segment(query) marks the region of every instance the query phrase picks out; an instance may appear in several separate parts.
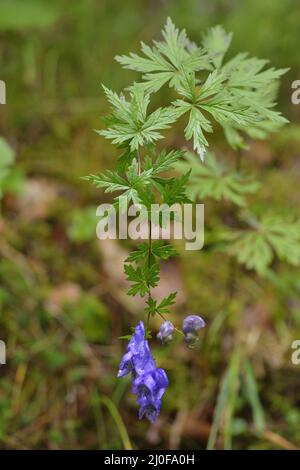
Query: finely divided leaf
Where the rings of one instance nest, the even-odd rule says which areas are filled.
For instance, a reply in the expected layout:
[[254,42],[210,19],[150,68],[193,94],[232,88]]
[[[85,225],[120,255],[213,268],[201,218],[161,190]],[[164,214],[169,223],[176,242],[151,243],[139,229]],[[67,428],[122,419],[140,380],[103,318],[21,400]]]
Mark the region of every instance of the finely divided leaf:
[[281,260],[285,261],[295,266],[300,264],[300,221],[294,221],[278,216],[267,215],[258,220],[252,217],[250,220],[252,228],[244,230],[228,232],[225,236],[229,242],[225,250],[236,257],[238,261],[249,269],[254,269],[260,274],[266,273],[268,267],[276,256]]
[[133,86],[130,91],[130,101],[126,101],[125,97],[117,94],[104,87],[105,92],[108,99],[112,106],[112,113],[106,120],[108,124],[108,128],[97,132],[107,138],[112,140],[112,143],[120,145],[128,142],[131,152],[137,151],[141,147],[154,142],[163,137],[159,131],[169,128],[172,123],[177,119],[178,114],[173,107],[159,108],[152,113],[147,115],[147,110],[150,98],[149,94],[145,94],[138,86]]
[[246,203],[245,196],[250,193],[254,193],[259,187],[259,183],[236,172],[218,161],[212,153],[208,153],[205,162],[201,163],[192,153],[186,152],[184,159],[177,162],[176,169],[183,173],[190,169],[192,170],[187,190],[188,194],[192,200],[199,199],[204,199],[208,197],[217,200],[225,199],[230,201],[239,206],[245,206]]
[[180,31],[175,26],[169,17],[163,31],[162,30],[163,41],[154,41],[153,47],[148,46],[141,42],[141,49],[144,56],[140,56],[132,53],[128,56],[124,55],[120,56],[116,56],[116,60],[126,68],[143,73],[144,82],[140,86],[146,90],[153,92],[158,91],[162,86],[168,82],[171,87],[176,87],[180,85],[184,72],[190,72],[207,69],[210,69],[206,51],[196,46],[187,38],[185,30]]
[[223,58],[229,47],[231,43],[232,39],[232,33],[226,33],[222,26],[218,25],[209,30],[206,34],[203,39],[203,44],[206,49],[207,50],[212,63],[213,63],[214,67],[219,68],[222,64]]

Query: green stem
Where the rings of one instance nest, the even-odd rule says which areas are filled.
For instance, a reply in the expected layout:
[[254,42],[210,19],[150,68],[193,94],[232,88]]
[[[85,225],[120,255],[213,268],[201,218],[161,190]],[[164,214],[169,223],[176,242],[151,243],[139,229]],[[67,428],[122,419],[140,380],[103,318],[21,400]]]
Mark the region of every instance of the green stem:
[[[151,212],[150,214],[149,226],[148,243],[148,267],[150,268],[151,257],[152,249],[152,233],[151,216]],[[150,312],[148,312],[147,321],[147,331],[149,326],[150,320]],[[149,284],[148,285],[149,292],[148,296],[148,300],[152,298],[151,293],[151,288]]]
[[[182,335],[183,337],[184,335],[184,333],[180,330],[174,326],[175,331]],[[167,321],[167,320],[164,316],[164,315],[159,312],[158,311],[158,315],[165,321]]]
[[138,166],[138,174],[140,177],[141,171],[141,158],[139,150],[137,150],[137,154]]

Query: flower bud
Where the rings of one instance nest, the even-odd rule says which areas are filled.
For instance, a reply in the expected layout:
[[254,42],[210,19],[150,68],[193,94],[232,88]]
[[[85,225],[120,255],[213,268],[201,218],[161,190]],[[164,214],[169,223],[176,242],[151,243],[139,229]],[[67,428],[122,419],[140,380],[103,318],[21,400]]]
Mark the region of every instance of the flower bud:
[[173,340],[172,334],[174,330],[174,325],[169,321],[164,321],[161,326],[159,332],[158,331],[157,338],[163,343],[168,343]]
[[196,335],[200,329],[204,327],[205,326],[205,322],[200,316],[194,315],[188,315],[183,321],[182,332],[186,335],[189,333]]

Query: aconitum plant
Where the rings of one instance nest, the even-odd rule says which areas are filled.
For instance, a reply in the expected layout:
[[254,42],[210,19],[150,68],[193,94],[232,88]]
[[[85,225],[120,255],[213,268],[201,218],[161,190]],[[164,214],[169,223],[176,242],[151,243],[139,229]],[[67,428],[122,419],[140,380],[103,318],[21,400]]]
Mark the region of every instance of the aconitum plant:
[[[239,207],[245,207],[247,194],[258,190],[258,183],[234,170],[219,163],[213,155],[207,151],[209,144],[208,136],[218,127],[223,129],[226,141],[240,156],[240,149],[247,149],[245,138],[265,138],[269,132],[275,131],[287,121],[274,108],[274,100],[278,79],[285,73],[285,69],[266,68],[267,61],[250,57],[244,52],[225,62],[225,56],[232,39],[232,34],[225,32],[221,26],[216,26],[204,34],[202,44],[198,45],[191,41],[184,30],[177,29],[169,17],[159,40],[155,40],[152,45],[141,44],[141,56],[135,53],[117,56],[116,60],[125,68],[138,72],[132,85],[119,94],[103,85],[103,89],[111,108],[111,113],[105,120],[107,127],[96,132],[112,142],[120,151],[115,171],[107,171],[99,175],[90,175],[85,178],[107,193],[117,193],[113,208],[122,212],[124,199],[129,205],[145,206],[149,215],[153,204],[164,204],[168,207],[210,197],[216,200],[227,199]],[[163,299],[154,298],[153,291],[160,281],[160,261],[178,255],[172,244],[152,238],[151,221],[148,226],[148,241],[139,244],[125,261],[124,269],[127,279],[131,284],[127,295],[145,298],[145,307],[139,323],[135,328],[120,364],[118,376],[131,374],[134,394],[140,407],[140,417],[146,417],[151,421],[156,420],[161,408],[161,399],[168,385],[167,373],[156,365],[149,346],[153,317],[158,316],[162,321],[157,337],[161,343],[169,343],[175,334],[180,334],[188,345],[194,344],[205,321],[198,315],[189,315],[183,321],[182,329],[168,320],[167,316],[176,299],[176,292],[171,292]],[[294,242],[295,230],[286,234],[281,247],[279,237],[266,237],[266,231],[253,232],[249,240],[246,233],[238,233],[226,238],[228,252],[247,267],[262,273],[270,264],[275,253],[280,257],[286,257],[284,249],[288,237],[294,237],[289,246]],[[183,136],[186,141],[186,149],[174,148],[164,149],[161,143],[165,132],[179,120],[176,130],[184,123]],[[168,105],[153,109],[152,96],[168,85],[170,89],[166,96],[170,98]],[[268,256],[258,256],[252,253],[255,247],[262,252],[266,251]],[[271,232],[274,227],[265,220],[261,222]],[[249,230],[254,228],[253,218],[248,216]]]
[[168,381],[167,376],[164,370],[156,367],[148,342],[145,337],[145,327],[141,320],[139,324],[135,329],[135,331],[130,340],[126,352],[121,361],[118,376],[121,377],[130,373],[132,374],[133,384],[132,392],[137,395],[137,402],[140,406],[139,415],[141,419],[145,415],[149,420],[153,422],[159,414],[161,407],[161,399],[168,385]]

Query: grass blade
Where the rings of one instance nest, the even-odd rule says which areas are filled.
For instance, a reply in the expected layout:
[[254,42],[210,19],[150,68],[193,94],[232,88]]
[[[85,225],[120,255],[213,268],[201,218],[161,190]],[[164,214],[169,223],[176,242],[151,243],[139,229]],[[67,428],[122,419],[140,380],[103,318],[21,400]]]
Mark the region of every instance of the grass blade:
[[106,406],[115,422],[115,423],[117,427],[125,450],[133,450],[132,447],[126,428],[120,414],[117,409],[113,401],[107,397],[102,395],[101,397],[100,395],[100,402],[101,402]]

